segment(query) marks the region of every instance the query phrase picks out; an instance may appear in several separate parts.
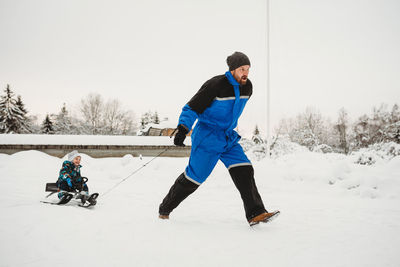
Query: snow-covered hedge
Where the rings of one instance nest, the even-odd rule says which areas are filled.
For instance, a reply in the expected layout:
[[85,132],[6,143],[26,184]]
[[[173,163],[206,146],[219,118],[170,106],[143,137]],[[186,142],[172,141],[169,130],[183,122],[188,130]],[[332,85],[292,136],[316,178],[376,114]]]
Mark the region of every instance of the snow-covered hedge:
[[[384,143],[378,143],[351,153],[350,156],[354,163],[365,165],[372,165],[381,161],[388,161],[400,155],[400,144],[393,142],[388,142]],[[310,152],[308,148],[306,147],[290,141],[289,136],[281,136],[276,140],[274,140],[270,153],[272,158],[277,158],[282,156],[299,152]],[[256,160],[258,161],[266,157],[267,153],[267,143],[258,137],[257,142],[253,140],[243,138],[240,142],[244,150],[251,160]],[[334,153],[334,149],[326,144],[322,144],[315,147],[312,152],[327,154],[325,153]]]
[[321,145],[318,145],[313,148],[313,152],[324,153],[332,153],[333,151],[332,147],[328,145],[324,144],[319,144]]
[[[290,141],[289,136],[283,136],[274,141],[274,144],[270,152],[272,158],[276,158],[284,155],[291,154],[297,152],[305,152],[309,151],[307,148],[296,143]],[[246,153],[252,160],[256,160],[258,161],[266,157],[267,153],[267,144],[264,142],[255,143],[254,141],[247,139],[241,139],[240,143]]]
[[352,153],[351,155],[354,159],[354,162],[363,165],[371,165],[376,163],[380,161],[388,161],[400,155],[400,144],[392,142],[386,143],[379,143],[371,145],[367,148],[363,148],[358,151]]

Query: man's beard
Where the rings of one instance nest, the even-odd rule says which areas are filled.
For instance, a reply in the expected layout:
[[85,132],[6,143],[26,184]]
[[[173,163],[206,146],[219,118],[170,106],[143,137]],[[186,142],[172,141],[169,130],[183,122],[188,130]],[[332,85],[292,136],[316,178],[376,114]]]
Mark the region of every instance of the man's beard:
[[246,75],[240,76],[242,77],[235,75],[233,75],[236,81],[241,85],[245,85],[247,82],[247,77]]
[[245,85],[247,82],[247,76],[243,75],[245,76],[242,76],[239,82],[241,85]]

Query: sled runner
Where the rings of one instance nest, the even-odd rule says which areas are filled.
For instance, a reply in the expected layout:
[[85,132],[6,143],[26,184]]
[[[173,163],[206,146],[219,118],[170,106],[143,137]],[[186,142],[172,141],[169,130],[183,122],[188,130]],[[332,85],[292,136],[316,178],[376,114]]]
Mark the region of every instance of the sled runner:
[[[62,197],[57,201],[40,201],[43,203],[55,205],[64,205],[68,203],[73,199],[76,199],[81,201],[82,202],[78,204],[78,206],[87,208],[93,206],[97,205],[97,198],[99,195],[99,193],[95,193],[88,195],[83,192],[85,191],[68,191],[60,190],[57,185],[57,183],[46,183],[45,192],[51,192],[45,197],[47,198],[56,193],[61,193]],[[84,177],[84,182],[88,182],[88,178]]]

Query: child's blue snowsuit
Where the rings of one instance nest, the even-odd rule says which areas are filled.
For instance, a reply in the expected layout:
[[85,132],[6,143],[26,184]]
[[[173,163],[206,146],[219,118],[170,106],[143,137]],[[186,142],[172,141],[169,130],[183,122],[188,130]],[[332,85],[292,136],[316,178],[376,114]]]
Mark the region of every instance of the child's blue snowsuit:
[[[84,183],[82,178],[80,172],[81,165],[77,166],[75,166],[72,162],[68,161],[64,161],[61,169],[59,173],[59,177],[57,182],[57,186],[62,190],[71,192],[76,190],[80,191],[84,191],[88,192],[88,187],[86,183]],[[59,197],[63,196],[59,193]]]
[[[203,183],[210,174],[218,161],[220,159],[228,169],[237,166],[251,165],[250,161],[244,153],[242,147],[238,143],[240,136],[233,129],[237,127],[237,122],[252,92],[251,82],[248,80],[246,86],[240,86],[228,70],[225,75],[217,76],[206,82],[195,97],[189,103],[185,105],[179,119],[179,124],[184,125],[187,129],[191,129],[196,119],[199,119],[191,135],[192,143],[191,153],[188,166],[185,171],[186,178],[197,184]],[[213,98],[208,107],[201,113],[197,112],[191,107],[191,103],[203,97]],[[230,84],[230,90],[223,90],[223,88]],[[232,96],[232,85],[234,90],[234,96]]]

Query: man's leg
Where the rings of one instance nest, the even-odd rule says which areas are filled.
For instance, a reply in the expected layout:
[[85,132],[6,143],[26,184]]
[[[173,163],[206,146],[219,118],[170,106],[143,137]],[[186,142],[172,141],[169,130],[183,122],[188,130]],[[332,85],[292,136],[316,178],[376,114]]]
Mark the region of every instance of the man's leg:
[[254,169],[250,164],[245,166],[241,166],[230,168],[229,172],[236,187],[239,191],[243,202],[247,220],[249,221],[255,217],[267,211],[264,206],[264,205],[255,183],[254,174]]
[[243,152],[242,148],[237,142],[232,148],[225,152],[221,156],[221,160],[225,165],[228,169],[234,183],[240,194],[243,201],[246,217],[248,221],[261,214],[266,212],[263,202],[257,188],[254,177],[254,170],[251,163]]
[[170,213],[174,209],[186,198],[196,190],[206,179],[210,174],[215,166],[219,158],[219,154],[214,152],[207,151],[200,147],[195,150],[192,146],[192,150],[188,165],[186,168],[185,172],[180,175],[170,189],[168,193],[163,200],[159,207],[160,218],[167,218]]
[[186,178],[183,172],[176,180],[163,200],[159,207],[159,212],[160,216],[168,216],[172,210],[176,208],[180,203],[197,189],[199,185],[191,181]]

